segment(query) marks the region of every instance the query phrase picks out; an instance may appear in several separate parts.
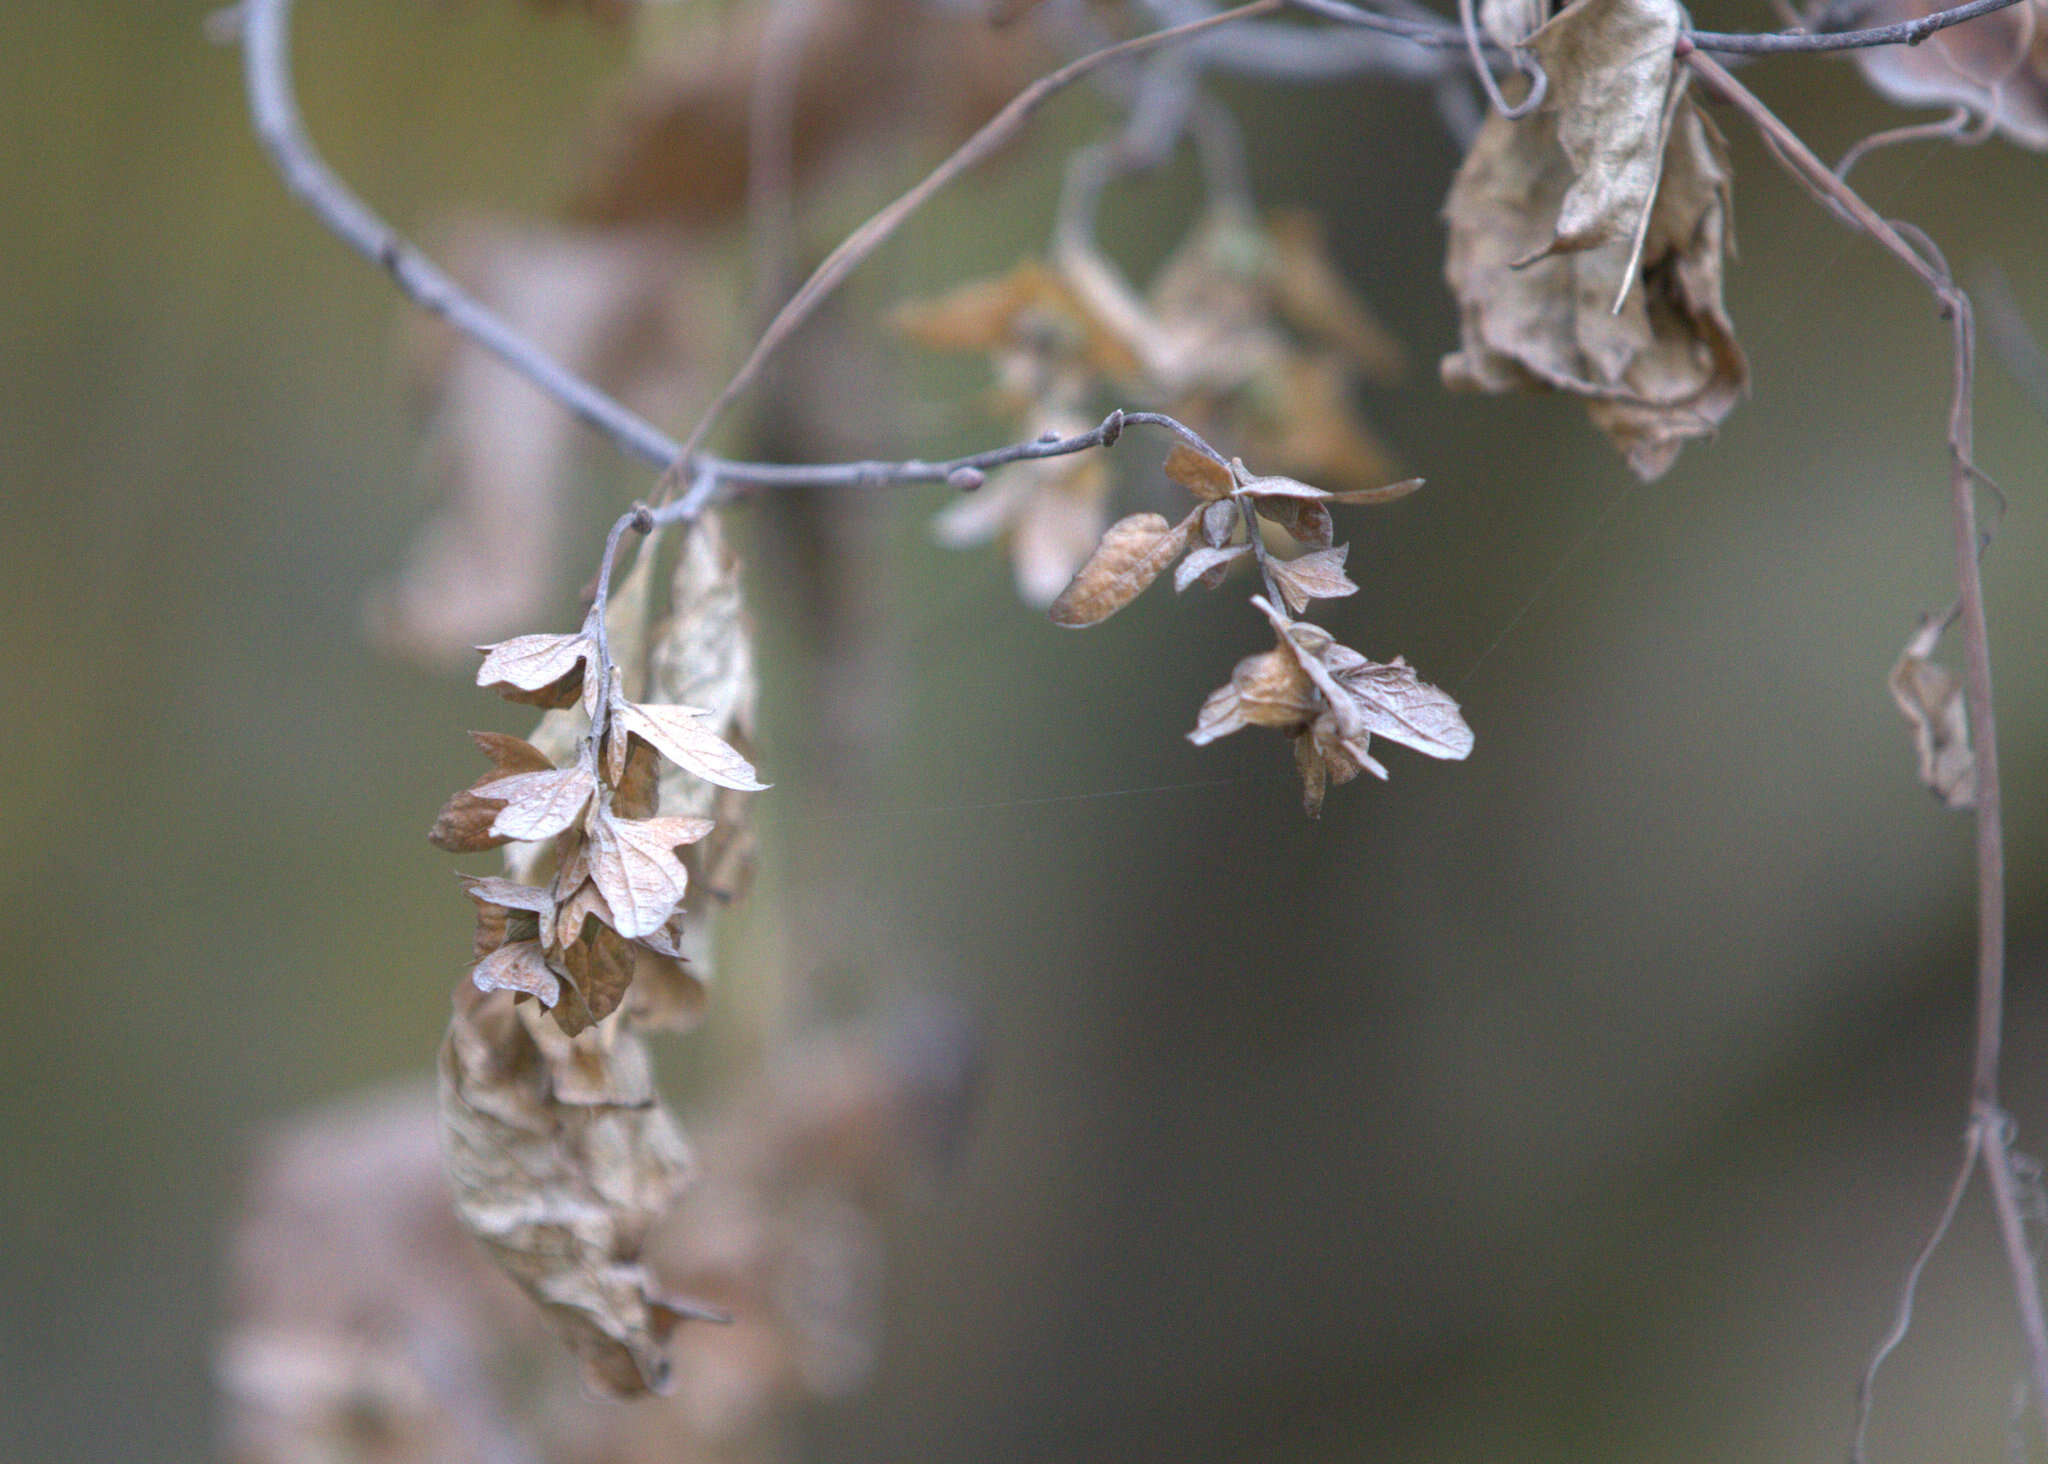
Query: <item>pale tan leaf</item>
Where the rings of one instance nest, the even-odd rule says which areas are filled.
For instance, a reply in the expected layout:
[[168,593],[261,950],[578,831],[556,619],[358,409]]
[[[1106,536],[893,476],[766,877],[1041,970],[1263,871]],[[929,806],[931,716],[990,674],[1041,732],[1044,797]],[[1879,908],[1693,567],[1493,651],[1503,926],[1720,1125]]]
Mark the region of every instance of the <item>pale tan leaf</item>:
[[1140,513],[1126,517],[1110,527],[1095,550],[1048,609],[1053,623],[1069,628],[1080,628],[1099,623],[1125,606],[1148,586],[1186,547],[1196,514],[1173,526],[1157,513]]
[[1189,552],[1176,568],[1175,587],[1177,593],[1182,592],[1193,582],[1200,578],[1209,588],[1214,588],[1232,563],[1251,552],[1249,544],[1239,544],[1221,548],[1199,546]]
[[1186,444],[1175,444],[1164,461],[1164,470],[1168,478],[1207,502],[1229,497],[1235,491],[1236,483],[1229,468]]
[[545,951],[537,940],[507,941],[477,962],[471,972],[471,980],[479,991],[507,990],[536,997],[545,1007],[553,1008],[560,999],[560,979],[550,967]]
[[572,635],[531,634],[480,648],[486,656],[477,673],[476,685],[498,691],[509,700],[549,708],[562,708],[574,704],[581,695],[585,667],[596,663],[596,643],[587,628]]
[[[1528,46],[1540,59],[1549,82],[1544,110],[1555,117],[1557,142],[1574,175],[1561,199],[1549,250],[1578,251],[1616,243],[1633,244],[1644,229],[1661,176],[1675,65],[1674,47],[1684,18],[1678,0],[1574,0],[1529,37]],[[1632,273],[1633,249],[1622,270]]]
[[1349,550],[1347,544],[1313,551],[1291,560],[1272,560],[1269,567],[1276,583],[1295,614],[1302,613],[1310,600],[1344,597],[1356,593],[1359,587],[1344,573],[1343,566]]
[[570,767],[540,772],[514,774],[482,784],[476,790],[479,796],[504,801],[490,828],[492,836],[519,841],[547,839],[576,823],[596,789],[596,774],[587,762],[580,761]]
[[642,820],[618,818],[601,804],[589,820],[590,876],[611,907],[619,934],[634,939],[658,930],[671,917],[687,886],[687,872],[674,850],[702,838],[712,827],[711,820],[691,817],[660,817]]
[[1197,727],[1186,736],[1190,742],[1200,747],[1249,725],[1242,715],[1236,685],[1233,681],[1211,692],[1198,712]]
[[708,782],[739,791],[758,791],[768,786],[758,781],[752,764],[702,722],[703,710],[683,705],[648,705],[620,700],[613,703],[611,737],[616,741],[631,735],[644,740],[669,761]]
[[[1518,122],[1490,116],[1460,169],[1444,208],[1450,236],[1445,275],[1460,305],[1461,349],[1442,361],[1443,378],[1450,387],[1491,392],[1550,389],[1581,397],[1594,421],[1620,446],[1638,477],[1653,478],[1667,470],[1686,441],[1711,434],[1747,387],[1747,366],[1722,303],[1722,274],[1729,235],[1729,171],[1722,139],[1688,97],[1678,107],[1664,153],[1664,173],[1633,275],[1629,241],[1527,261],[1547,247],[1569,173],[1549,112]],[[1618,312],[1610,311],[1620,281],[1635,281]]]
[[1474,737],[1453,697],[1422,680],[1399,656],[1391,664],[1367,666],[1344,672],[1337,679],[1358,709],[1367,730],[1432,757],[1449,760],[1464,760],[1474,747]]
[[1975,805],[1977,779],[1968,718],[1965,682],[1961,676],[1931,659],[1944,627],[1937,617],[1924,623],[1909,640],[1889,675],[1888,686],[1897,705],[1912,727],[1920,780],[1950,809],[1969,809]]
[[1054,601],[1093,551],[1105,528],[1109,474],[1098,456],[1088,455],[1066,460],[1052,459],[1016,464],[1004,471],[1015,474],[1028,469],[1039,486],[1026,497],[1013,525],[1009,548],[1019,594],[1029,606],[1046,607]]
[[478,877],[460,876],[467,894],[480,903],[542,915],[552,908],[552,896],[547,889],[521,883],[501,877]]

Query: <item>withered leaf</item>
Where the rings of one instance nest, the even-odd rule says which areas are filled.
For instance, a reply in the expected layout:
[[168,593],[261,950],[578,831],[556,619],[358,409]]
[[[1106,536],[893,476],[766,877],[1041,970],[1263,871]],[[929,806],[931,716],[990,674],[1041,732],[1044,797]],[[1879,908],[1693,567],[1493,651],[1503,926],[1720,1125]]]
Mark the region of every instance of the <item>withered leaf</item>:
[[452,795],[439,812],[428,836],[432,844],[451,853],[470,853],[498,847],[510,838],[491,832],[503,800],[479,791],[486,784],[514,775],[549,770],[554,766],[544,753],[518,737],[492,732],[471,732],[472,739],[493,763],[493,768],[468,789]]
[[582,933],[562,947],[559,962],[573,982],[578,1000],[566,1001],[552,1012],[562,1032],[571,1037],[611,1015],[623,1000],[635,973],[635,953],[627,941],[608,925],[595,919],[587,921]]
[[1284,647],[1293,651],[1304,673],[1313,681],[1348,742],[1361,732],[1377,734],[1438,759],[1461,760],[1470,754],[1475,741],[1453,697],[1426,683],[1398,655],[1392,663],[1379,664],[1338,643],[1320,626],[1291,621],[1261,596],[1251,599],[1273,625]]
[[481,877],[460,875],[467,894],[480,903],[541,914],[548,912],[554,903],[547,889],[496,876]]
[[1343,597],[1356,593],[1359,587],[1344,572],[1343,566],[1348,553],[1347,544],[1313,551],[1291,560],[1272,560],[1270,569],[1276,584],[1293,612],[1299,615],[1311,600]]
[[[1685,442],[1712,433],[1747,387],[1747,366],[1722,303],[1722,274],[1730,227],[1729,171],[1722,139],[1690,97],[1679,102],[1663,153],[1663,174],[1639,252],[1624,239],[1577,253],[1542,256],[1554,237],[1554,223],[1573,174],[1556,137],[1555,114],[1546,111],[1518,122],[1490,115],[1457,175],[1444,209],[1450,235],[1445,274],[1460,306],[1461,349],[1443,360],[1442,377],[1451,388],[1495,392],[1548,389],[1579,396],[1640,478],[1654,479],[1670,467]],[[1618,312],[1611,309],[1621,283],[1634,281]]]
[[590,876],[612,909],[618,933],[631,939],[647,935],[667,922],[685,892],[688,874],[674,850],[704,837],[713,826],[709,819],[686,817],[659,817],[641,820],[617,818],[601,803],[588,820]]
[[519,773],[478,785],[478,796],[503,801],[490,829],[493,837],[523,842],[551,838],[578,821],[596,788],[596,773],[587,761],[581,760],[569,767],[541,772]]
[[1317,713],[1316,688],[1300,667],[1299,657],[1278,649],[1239,660],[1228,683],[1209,695],[1199,713],[1196,729],[1187,736],[1195,745],[1203,745],[1251,724],[1292,730],[1305,725]]
[[[2048,0],[2023,0],[2017,5],[1935,33],[1917,45],[1864,48],[1852,53],[1869,84],[1892,102],[1911,106],[1960,106],[1985,119],[2012,141],[2035,151],[2048,150]],[[1928,0],[1876,0],[1858,11],[1858,26],[1878,26],[1921,18],[1943,7]]]
[[669,1374],[662,1346],[684,1310],[664,1298],[640,1260],[650,1227],[675,1204],[688,1180],[689,1155],[671,1118],[654,1098],[644,1050],[615,1024],[571,1040],[554,1033],[544,1049],[527,1019],[505,995],[459,995],[439,1059],[442,1142],[457,1214],[502,1268],[533,1297],[584,1364],[589,1383],[610,1396],[631,1397],[662,1389]]
[[1176,593],[1182,592],[1199,578],[1207,587],[1214,588],[1221,580],[1231,564],[1251,551],[1250,544],[1237,544],[1222,548],[1204,545],[1194,548],[1177,566],[1175,578]]
[[477,674],[477,684],[516,702],[551,709],[573,706],[582,695],[585,664],[596,662],[595,642],[586,632],[571,635],[531,634],[480,648],[486,657]]
[[1175,526],[1156,513],[1140,513],[1126,517],[1109,528],[1095,551],[1048,609],[1054,624],[1069,628],[1080,628],[1100,623],[1130,602],[1185,550],[1198,514],[1191,514]]
[[1198,535],[1206,546],[1220,549],[1229,544],[1242,521],[1240,511],[1235,501],[1225,498],[1202,505]]
[[702,710],[682,705],[648,705],[617,699],[612,703],[609,754],[623,768],[625,739],[630,736],[642,739],[671,762],[706,781],[740,791],[758,791],[768,786],[757,781],[752,763],[704,724]]
[[560,999],[560,981],[538,940],[507,941],[477,962],[471,973],[471,980],[479,991],[507,990],[533,996],[547,1007],[554,1008]]
[[1950,809],[1969,809],[1975,805],[1977,780],[1968,720],[1965,681],[1960,675],[1931,659],[1944,627],[1939,617],[1927,620],[1908,641],[1887,680],[1895,702],[1912,727],[1920,780]]
[[1235,491],[1236,482],[1230,469],[1214,459],[1184,444],[1175,444],[1164,461],[1164,471],[1169,479],[1195,493],[1198,498],[1209,501],[1227,498]]
[[[1677,0],[1575,0],[1535,31],[1526,44],[1539,58],[1550,81],[1544,111],[1554,116],[1557,143],[1573,175],[1559,202],[1551,242],[1544,251],[1579,251],[1617,243],[1633,244],[1645,227],[1662,171],[1675,60],[1674,48],[1684,16]],[[1633,272],[1633,250],[1621,270],[1624,280]]]

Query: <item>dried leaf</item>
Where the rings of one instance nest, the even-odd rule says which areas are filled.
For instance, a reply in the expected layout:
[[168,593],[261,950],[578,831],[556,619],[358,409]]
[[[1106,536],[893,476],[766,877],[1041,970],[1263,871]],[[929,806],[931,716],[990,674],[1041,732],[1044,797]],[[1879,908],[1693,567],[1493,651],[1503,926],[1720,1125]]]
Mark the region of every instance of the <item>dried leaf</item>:
[[1976,798],[1976,773],[1968,720],[1965,680],[1960,675],[1930,659],[1945,627],[1939,618],[1929,618],[1909,640],[1887,679],[1895,702],[1912,727],[1920,780],[1951,810],[1973,808]]
[[1213,588],[1218,585],[1231,564],[1251,551],[1249,544],[1238,544],[1222,548],[1200,546],[1189,552],[1176,569],[1175,582],[1176,593],[1182,592],[1197,579],[1201,579],[1206,587]]
[[[2023,0],[2015,6],[1936,32],[1917,45],[1864,48],[1851,53],[1870,85],[1892,102],[1910,106],[1960,106],[1989,121],[2010,140],[2034,151],[2048,150],[2048,0]],[[1928,0],[1877,0],[1858,11],[1857,25],[1878,26],[1919,19],[1943,7]]]
[[1272,560],[1270,569],[1276,584],[1294,613],[1300,614],[1311,600],[1343,597],[1356,593],[1359,587],[1342,570],[1349,549],[1347,544],[1313,551],[1291,560]]
[[494,732],[471,732],[472,739],[493,763],[493,768],[468,789],[452,795],[439,812],[427,838],[437,847],[452,853],[473,853],[503,845],[508,839],[491,831],[503,801],[478,792],[483,786],[512,775],[550,770],[554,766],[543,752],[522,739]]
[[641,820],[616,817],[601,803],[588,821],[590,876],[612,909],[618,933],[631,939],[646,935],[666,924],[686,890],[687,872],[674,850],[704,837],[712,828],[711,820],[692,817],[659,817]]
[[1184,444],[1176,444],[1170,451],[1164,463],[1166,477],[1187,488],[1202,500],[1213,501],[1227,498],[1236,490],[1236,482],[1230,469],[1214,459]]
[[560,982],[538,940],[507,941],[478,961],[471,971],[471,980],[479,991],[508,990],[534,997],[551,1010],[560,999]]
[[646,705],[618,699],[612,704],[609,756],[617,755],[628,735],[643,740],[671,762],[705,781],[740,791],[758,791],[768,786],[756,780],[752,764],[701,721],[706,712],[685,705]]
[[[1575,0],[1531,35],[1526,45],[1540,60],[1550,81],[1544,111],[1554,116],[1557,142],[1574,176],[1560,201],[1552,240],[1541,253],[1580,251],[1618,243],[1633,244],[1644,230],[1662,173],[1675,63],[1674,47],[1684,18],[1678,0]],[[1623,278],[1633,273],[1634,249],[1620,270]]]
[[529,635],[478,648],[486,653],[475,680],[478,685],[495,691],[513,701],[548,708],[563,708],[575,704],[582,694],[585,665],[596,665],[596,647],[590,623],[574,635]]
[[1199,523],[1199,535],[1204,544],[1212,548],[1220,549],[1228,545],[1236,533],[1243,519],[1237,503],[1230,499],[1222,499],[1203,506]]
[[558,960],[573,982],[577,998],[555,1008],[552,1012],[561,1031],[571,1038],[611,1015],[621,1004],[637,969],[633,947],[607,924],[591,918],[577,938],[563,946]]
[[[1747,366],[1722,303],[1722,272],[1729,231],[1729,172],[1722,140],[1690,98],[1679,104],[1663,155],[1663,175],[1633,276],[1626,239],[1575,254],[1544,255],[1571,175],[1548,111],[1520,122],[1489,116],[1457,176],[1444,209],[1451,234],[1445,273],[1461,308],[1461,349],[1442,362],[1443,379],[1452,388],[1500,392],[1547,388],[1579,396],[1640,477],[1651,479],[1667,470],[1685,442],[1711,433],[1747,387]],[[1636,281],[1617,314],[1611,311],[1619,281]]]
[[1193,513],[1174,526],[1157,513],[1141,513],[1126,517],[1110,527],[1094,552],[1048,610],[1053,623],[1068,628],[1082,628],[1104,621],[1142,592],[1186,547],[1197,516]]
[[[689,1160],[681,1136],[653,1094],[644,1053],[632,1036],[601,1028],[548,1053],[507,996],[459,996],[440,1058],[440,1109],[444,1152],[458,1216],[504,1270],[534,1298],[584,1364],[588,1383],[612,1397],[632,1397],[663,1389],[670,1371],[662,1347],[685,1310],[662,1296],[640,1259],[649,1229],[674,1204],[688,1180]],[[570,1096],[562,1081],[572,1073],[564,1054],[575,1055],[578,1091]]]
[[483,783],[475,790],[479,796],[504,802],[489,830],[493,837],[524,842],[550,838],[577,822],[598,786],[594,770],[584,760],[569,767],[542,772],[520,773]]

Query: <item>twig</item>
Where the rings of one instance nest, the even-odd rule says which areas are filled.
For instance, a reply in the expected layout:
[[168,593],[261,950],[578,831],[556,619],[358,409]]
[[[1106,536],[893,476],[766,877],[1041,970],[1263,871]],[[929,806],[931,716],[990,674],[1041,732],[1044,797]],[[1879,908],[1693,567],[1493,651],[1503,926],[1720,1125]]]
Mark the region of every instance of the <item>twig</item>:
[[2021,0],[1971,0],[1965,4],[1893,25],[1843,32],[1753,34],[1686,31],[1681,34],[1699,49],[1723,53],[1760,54],[1808,53],[1868,48],[1898,44],[1915,45],[1940,30],[2010,7]]
[[[1859,30],[1831,32],[1728,33],[1681,30],[1681,39],[1700,49],[1719,53],[1762,54],[1815,53],[1903,44],[1915,46],[1933,33],[2015,5],[2021,0],[1970,0],[1964,4],[1897,24]],[[1334,20],[1392,35],[1420,46],[1443,49],[1465,46],[1464,27],[1459,24],[1390,17],[1341,0],[1290,0],[1298,8]]]
[[406,296],[485,348],[633,456],[657,468],[666,469],[681,455],[681,446],[657,428],[544,353],[462,289],[355,196],[319,156],[305,132],[291,81],[289,28],[292,0],[244,0],[240,14],[247,96],[256,131],[288,188],[344,243],[387,273]]
[[1883,219],[1843,180],[1825,165],[1764,103],[1712,59],[1681,41],[1681,56],[1694,73],[1749,117],[1793,175],[1842,217],[1871,236],[1926,284],[1952,325],[1953,369],[1948,435],[1951,536],[1965,661],[1965,691],[1974,759],[1978,942],[1970,1114],[2004,1241],[2041,1422],[2048,1434],[2048,1321],[2044,1321],[2035,1267],[2026,1243],[2009,1147],[2008,1120],[1998,1101],[2005,969],[2005,901],[2001,795],[1988,632],[1985,615],[1975,497],[1979,474],[1973,461],[1974,321],[1971,303],[1930,244],[1909,242],[1907,232]]
[[929,199],[957,177],[977,165],[1012,136],[1029,116],[1059,91],[1106,64],[1221,26],[1278,10],[1285,0],[1252,0],[1248,4],[1186,24],[1136,37],[1080,57],[1028,86],[922,180],[863,223],[832,250],[763,331],[749,355],[684,439],[679,459],[693,455],[727,407],[751,384],[766,360],[854,268],[860,264]]

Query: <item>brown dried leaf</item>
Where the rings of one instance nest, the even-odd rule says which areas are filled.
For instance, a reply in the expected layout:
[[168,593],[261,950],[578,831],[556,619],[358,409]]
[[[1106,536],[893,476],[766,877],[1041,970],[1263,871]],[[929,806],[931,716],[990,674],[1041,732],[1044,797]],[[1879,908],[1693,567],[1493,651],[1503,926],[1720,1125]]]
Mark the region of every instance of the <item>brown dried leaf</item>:
[[926,349],[990,353],[1022,350],[1042,360],[1071,361],[1098,375],[1124,377],[1139,369],[1130,351],[1060,276],[1036,260],[1026,260],[1004,276],[970,281],[933,300],[908,302],[892,313],[891,322],[897,331]]
[[590,875],[615,915],[618,934],[635,939],[657,930],[669,920],[685,892],[688,875],[674,850],[702,838],[713,828],[710,819],[666,816],[640,820],[615,817],[601,802],[588,821]]
[[1230,468],[1185,444],[1175,444],[1164,461],[1164,472],[1169,479],[1188,489],[1205,502],[1227,499],[1237,487]]
[[1347,544],[1313,551],[1291,560],[1271,560],[1270,570],[1277,585],[1292,611],[1299,615],[1311,600],[1343,597],[1356,593],[1359,587],[1344,573],[1343,566],[1349,550]]
[[[1723,142],[1699,108],[1688,97],[1680,101],[1663,155],[1663,175],[1634,272],[1626,239],[1573,254],[1542,255],[1554,238],[1554,221],[1572,175],[1548,112],[1517,122],[1490,115],[1454,181],[1444,210],[1451,234],[1445,275],[1460,304],[1462,348],[1442,363],[1443,380],[1452,388],[1496,392],[1551,389],[1582,397],[1594,422],[1620,446],[1637,475],[1650,480],[1668,469],[1685,442],[1711,433],[1747,387],[1747,366],[1722,303],[1722,272],[1729,231],[1729,173]],[[1617,314],[1610,311],[1621,281],[1635,280]]]
[[1975,805],[1977,780],[1968,720],[1965,681],[1959,674],[1930,660],[1944,628],[1940,618],[1929,618],[1909,640],[1887,679],[1895,702],[1912,727],[1920,780],[1950,809],[1969,809]]
[[616,754],[628,736],[641,738],[671,762],[703,780],[739,791],[758,791],[768,786],[757,781],[752,764],[701,721],[706,712],[685,705],[648,705],[617,699],[612,702],[609,756]]
[[510,776],[553,769],[553,765],[545,754],[522,739],[494,732],[471,732],[471,738],[492,762],[494,767],[468,789],[452,795],[439,812],[427,838],[437,847],[452,853],[471,853],[497,847],[507,842],[507,837],[493,834],[492,826],[502,805],[501,799],[478,792],[485,785]]
[[[1573,173],[1554,220],[1554,237],[1541,253],[1580,251],[1613,244],[1633,244],[1645,227],[1664,167],[1666,128],[1672,94],[1676,42],[1684,17],[1678,0],[1575,0],[1535,32],[1526,43],[1540,60],[1550,83],[1543,111],[1554,116],[1556,141]],[[1632,275],[1633,249],[1620,273]]]
[[577,998],[552,1009],[557,1024],[565,1035],[573,1037],[609,1016],[620,1006],[635,975],[635,949],[607,924],[591,918],[576,939],[563,946],[558,962],[573,982]]
[[684,1310],[662,1296],[640,1259],[650,1227],[675,1204],[688,1180],[689,1160],[681,1136],[653,1093],[645,1055],[634,1037],[608,1026],[571,1041],[555,1034],[546,1050],[508,996],[459,994],[440,1058],[440,1111],[444,1153],[458,1216],[499,1265],[535,1299],[584,1365],[588,1384],[611,1397],[633,1397],[663,1389],[670,1371],[662,1348]]
[[[1860,49],[1852,54],[1869,84],[1892,102],[1910,106],[1961,106],[1986,119],[2013,142],[2035,151],[2048,150],[2048,0],[2021,0],[2020,4],[1932,34],[1916,46],[1891,46]],[[1879,26],[1922,18],[1944,6],[1931,0],[1876,0],[1858,12],[1857,25]]]
[[1283,648],[1239,660],[1229,683],[1211,694],[1198,715],[1198,727],[1187,736],[1195,745],[1203,745],[1248,725],[1266,726],[1292,730],[1305,726],[1317,711],[1316,689],[1301,667],[1299,658]]
[[1092,555],[1048,609],[1053,623],[1068,628],[1082,628],[1104,621],[1142,592],[1188,545],[1189,536],[1200,510],[1173,526],[1155,512],[1130,515],[1110,527]]
[[1229,544],[1243,520],[1236,501],[1226,498],[1202,505],[1199,536],[1204,544],[1212,548],[1221,549]]

